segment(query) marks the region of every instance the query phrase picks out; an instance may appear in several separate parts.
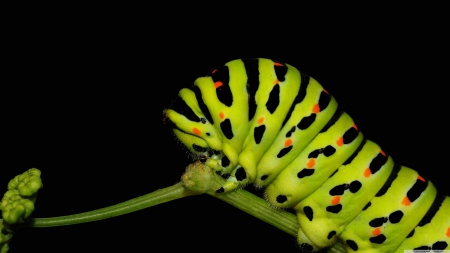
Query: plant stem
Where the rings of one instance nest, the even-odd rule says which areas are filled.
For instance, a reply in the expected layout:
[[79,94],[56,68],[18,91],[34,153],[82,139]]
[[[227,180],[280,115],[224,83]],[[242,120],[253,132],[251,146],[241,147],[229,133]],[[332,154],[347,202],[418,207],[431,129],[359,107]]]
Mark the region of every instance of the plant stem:
[[83,223],[95,221],[109,218],[129,213],[167,202],[170,201],[192,195],[198,194],[187,189],[180,183],[175,184],[175,185],[162,189],[153,192],[112,206],[107,207],[87,212],[72,215],[48,218],[33,218],[28,221],[28,226],[33,227],[47,227],[62,226]]

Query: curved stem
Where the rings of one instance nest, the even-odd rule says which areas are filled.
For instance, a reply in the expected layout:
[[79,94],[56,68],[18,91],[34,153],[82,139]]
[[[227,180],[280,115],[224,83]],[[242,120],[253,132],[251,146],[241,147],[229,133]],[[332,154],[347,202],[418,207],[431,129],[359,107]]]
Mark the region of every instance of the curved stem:
[[174,185],[163,189],[160,189],[153,192],[112,206],[107,207],[87,212],[72,215],[49,218],[33,218],[28,221],[28,226],[33,227],[47,227],[62,226],[83,223],[95,221],[109,218],[129,213],[150,207],[156,205],[184,197],[198,194],[183,187],[182,183],[178,183]]

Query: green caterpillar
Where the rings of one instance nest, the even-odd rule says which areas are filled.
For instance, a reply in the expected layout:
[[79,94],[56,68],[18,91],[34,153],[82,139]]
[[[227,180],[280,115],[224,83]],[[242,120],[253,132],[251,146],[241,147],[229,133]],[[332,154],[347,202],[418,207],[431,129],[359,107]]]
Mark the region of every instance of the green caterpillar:
[[226,183],[215,192],[219,193],[228,192],[251,182],[258,187],[266,187],[265,198],[272,206],[280,208],[293,208],[297,213],[299,223],[298,240],[301,250],[316,251],[331,245],[339,239],[345,244],[347,252],[402,252],[406,250],[439,250],[450,249],[450,197],[438,194],[433,184],[412,169],[399,165],[376,144],[365,138],[349,115],[339,109],[336,101],[317,81],[288,64],[267,59],[258,58],[231,61],[196,80],[193,87],[182,89],[171,107],[164,111],[164,119],[171,127],[175,136],[185,147],[217,172],[228,176]]

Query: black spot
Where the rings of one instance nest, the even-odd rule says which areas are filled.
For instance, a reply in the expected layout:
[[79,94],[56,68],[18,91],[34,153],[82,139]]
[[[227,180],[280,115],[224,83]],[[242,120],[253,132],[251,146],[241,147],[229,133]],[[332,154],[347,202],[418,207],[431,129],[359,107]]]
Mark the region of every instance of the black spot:
[[374,174],[378,171],[379,171],[382,166],[386,163],[388,159],[387,155],[385,156],[380,153],[378,153],[378,154],[371,162],[369,166],[369,168],[372,174]]
[[415,250],[431,250],[431,247],[427,246],[421,246],[414,249]]
[[446,195],[436,195],[436,196],[431,206],[427,212],[419,223],[418,226],[422,226],[421,227],[431,222],[432,219],[440,208],[443,202],[446,197]]
[[292,133],[294,133],[296,129],[296,128],[294,125],[286,134],[286,138],[287,138],[291,137]]
[[281,158],[287,154],[293,147],[294,146],[291,146],[284,148],[278,153],[277,158]]
[[320,149],[319,149],[312,151],[308,156],[308,158],[317,158],[322,152],[322,150]]
[[258,144],[260,143],[263,136],[266,128],[265,125],[260,125],[262,126],[255,127],[254,131],[254,135],[255,143]]
[[303,169],[302,171],[298,172],[297,177],[300,178],[301,178],[313,175],[315,171],[315,169],[305,169],[307,168]]
[[335,124],[338,119],[342,116],[343,112],[342,110],[336,110],[334,114],[330,120],[328,122],[323,128],[320,132],[321,133],[328,131],[329,128]]
[[348,189],[349,185],[347,184],[340,184],[342,185],[338,185],[332,188],[329,192],[330,195],[333,196],[343,195],[345,190]]
[[310,127],[314,122],[316,118],[316,114],[312,113],[312,114],[306,117],[303,117],[297,125],[298,128],[302,130],[304,130]]
[[301,73],[300,72],[301,78],[300,89],[295,98],[282,124],[282,128],[284,126],[291,116],[292,113],[298,103],[301,103],[306,95],[306,88],[308,87],[310,78],[308,75]]
[[327,239],[331,240],[330,239],[335,235],[336,235],[336,231],[332,230],[334,231],[329,232],[328,237],[327,235]]
[[222,167],[227,167],[228,165],[229,167],[230,161],[226,155],[224,155],[221,160],[221,163]]
[[208,132],[205,133],[207,134],[205,135],[210,136],[210,133]]
[[222,131],[226,138],[230,140],[234,137],[232,129],[231,122],[229,119],[225,119],[224,121],[220,123],[220,126]]
[[206,124],[207,120],[204,118],[200,118],[200,122],[204,124]]
[[287,197],[283,195],[279,195],[276,197],[276,201],[281,204],[287,201]]
[[257,106],[255,98],[255,95],[259,87],[259,63],[258,59],[244,59],[241,61],[243,61],[245,68],[247,76],[247,84],[246,86],[248,94],[249,106],[249,116],[248,120],[250,121],[254,116],[256,111]]
[[409,238],[413,236],[415,232],[415,229],[413,229],[408,235],[406,238]]
[[387,222],[388,219],[385,217],[379,217],[381,218],[376,218],[370,221],[369,224],[372,227],[378,227],[382,226],[385,222]]
[[[228,179],[230,175],[229,173],[225,174],[220,174],[221,177],[225,179]],[[216,173],[217,173],[217,172],[216,171]]]
[[214,83],[219,82],[223,83],[220,87],[216,88],[216,93],[218,98],[220,102],[229,107],[231,106],[233,102],[233,98],[230,86],[229,85],[229,68],[226,66],[222,66],[216,69],[216,70],[211,76]]
[[358,247],[356,243],[352,240],[346,240],[347,245],[353,250],[356,251],[358,250]]
[[339,205],[327,206],[326,210],[329,212],[337,214],[338,213],[342,210],[342,206],[341,204],[337,204]]
[[225,191],[223,187],[219,188],[217,191],[216,189],[216,193],[223,193]]
[[353,181],[350,185],[349,190],[350,188],[350,192],[355,193],[359,191],[362,186],[362,184],[358,181],[357,180]]
[[401,169],[401,166],[397,164],[395,164],[393,169],[389,177],[382,187],[378,192],[376,195],[376,197],[380,197],[384,195],[391,186],[392,182],[397,178],[399,170]]
[[343,138],[344,144],[348,144],[352,142],[358,136],[359,132],[353,127],[352,127],[348,130],[347,130],[343,136]]
[[281,82],[285,81],[285,76],[288,70],[287,66],[283,63],[279,62],[275,62],[280,64],[282,65],[274,65],[274,69],[278,80]]
[[304,212],[309,221],[312,221],[313,219],[314,214],[313,209],[309,206],[305,206],[303,209]]
[[366,206],[361,210],[364,211],[371,206],[371,202],[367,203]]
[[437,242],[432,245],[432,249],[433,251],[440,250],[444,250],[446,249],[448,245],[447,242],[443,241],[439,241]]
[[319,105],[320,111],[321,111],[325,110],[327,106],[328,106],[331,99],[331,96],[324,91],[322,91],[319,98]]
[[272,115],[279,105],[280,101],[280,85],[274,85],[269,95],[269,98],[267,102],[266,103],[266,107],[268,111],[269,111]]
[[413,202],[416,200],[427,187],[428,183],[428,179],[427,181],[426,179],[424,183],[422,180],[417,179],[415,183],[411,189],[407,192],[407,196],[410,201]]
[[207,158],[203,156],[201,156],[200,155],[199,160],[201,163],[205,163],[207,160]]
[[207,151],[208,149],[209,148],[202,147],[198,145],[194,144],[192,144],[192,147],[195,151],[200,152],[202,153]]
[[332,155],[336,152],[336,149],[332,146],[329,145],[325,147],[323,151],[323,154],[327,157],[331,156]]
[[373,243],[378,244],[382,244],[386,239],[386,237],[382,234],[379,235],[375,237],[371,237],[369,240]]
[[404,215],[402,211],[398,210],[394,212],[389,215],[389,219],[390,223],[395,224],[401,221],[401,220],[403,216]]
[[306,243],[302,243],[301,245],[300,243],[300,249],[304,252],[311,252],[313,251],[313,247],[310,245]]
[[211,124],[214,124],[214,122],[211,116],[210,112],[208,108],[204,102],[202,96],[201,91],[198,86],[194,86],[190,89],[194,92],[195,95],[199,106],[204,115]]
[[242,181],[246,179],[247,176],[245,171],[242,167],[238,169],[237,169],[235,173],[235,176],[238,181]]
[[268,175],[264,175],[262,176],[261,176],[260,180],[261,178],[261,182],[262,181],[266,180],[268,177]]

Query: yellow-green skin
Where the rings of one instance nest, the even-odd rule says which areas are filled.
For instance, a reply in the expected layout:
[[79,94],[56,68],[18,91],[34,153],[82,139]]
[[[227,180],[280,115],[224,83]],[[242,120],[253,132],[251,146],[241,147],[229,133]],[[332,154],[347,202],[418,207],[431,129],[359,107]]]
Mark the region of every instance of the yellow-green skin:
[[[216,192],[226,192],[248,183],[253,183],[258,187],[267,186],[265,196],[271,205],[282,208],[294,208],[298,214],[299,225],[298,242],[304,251],[314,251],[329,246],[339,239],[347,245],[347,252],[401,252],[405,249],[441,247],[440,249],[450,249],[450,201],[448,197],[434,206],[437,211],[430,223],[416,227],[429,210],[437,195],[434,186],[411,169],[394,165],[392,158],[385,154],[377,144],[365,139],[348,114],[339,112],[337,102],[322,87],[318,82],[289,65],[267,59],[237,60],[226,63],[224,67],[215,69],[207,76],[198,78],[194,83],[194,88],[180,90],[179,97],[185,104],[183,109],[170,108],[164,111],[165,119],[172,123],[174,133],[178,140],[193,153],[205,158],[205,164],[223,174],[231,174],[226,183]],[[386,220],[378,227],[373,227],[373,219]],[[374,236],[385,237],[383,242],[372,242]],[[223,97],[228,87],[229,91],[227,98],[232,97],[230,104]],[[333,189],[342,189],[342,194],[332,195]],[[414,192],[414,201],[404,200]],[[401,214],[399,220],[392,224],[396,219],[392,213]],[[257,104],[253,114],[251,107],[252,102]],[[190,109],[195,116],[187,116]],[[414,235],[407,237],[413,229]]]

